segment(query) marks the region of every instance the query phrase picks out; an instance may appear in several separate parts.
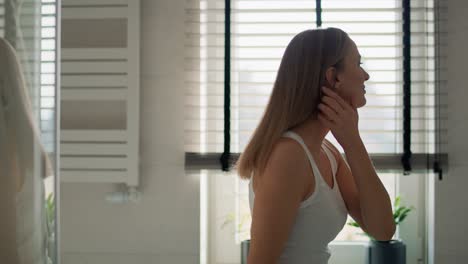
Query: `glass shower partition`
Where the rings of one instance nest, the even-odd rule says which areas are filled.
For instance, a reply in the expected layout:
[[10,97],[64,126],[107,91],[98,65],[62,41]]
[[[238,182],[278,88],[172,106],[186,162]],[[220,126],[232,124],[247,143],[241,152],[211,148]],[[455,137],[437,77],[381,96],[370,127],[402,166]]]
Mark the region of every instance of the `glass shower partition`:
[[[36,137],[40,144],[33,143],[31,147],[32,157],[32,172],[25,173],[23,185],[17,190],[16,226],[17,230],[17,263],[26,263],[43,264],[58,264],[58,226],[57,222],[58,181],[58,129],[58,86],[58,20],[59,0],[0,0],[0,37],[4,38],[13,48],[20,66],[25,84],[24,91],[25,97],[29,104],[32,127],[36,128]],[[37,237],[37,233],[41,234],[41,238],[35,238],[26,243],[22,240],[29,235]],[[30,216],[22,218],[21,215]],[[23,241],[28,246],[22,245]]]

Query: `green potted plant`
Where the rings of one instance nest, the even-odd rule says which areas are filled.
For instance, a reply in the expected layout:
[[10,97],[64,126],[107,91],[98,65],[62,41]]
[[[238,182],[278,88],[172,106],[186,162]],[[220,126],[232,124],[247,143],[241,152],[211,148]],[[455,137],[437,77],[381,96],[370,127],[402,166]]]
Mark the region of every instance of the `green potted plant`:
[[[392,239],[388,241],[379,241],[374,238],[370,235],[363,231],[363,234],[370,238],[369,248],[368,263],[371,264],[406,264],[406,246],[402,240],[398,240]],[[396,226],[405,220],[411,210],[416,209],[412,206],[408,207],[401,205],[401,196],[396,196],[394,203],[393,216]],[[359,224],[354,221],[349,221],[348,225],[360,228]]]
[[50,193],[47,197],[45,201],[46,218],[47,222],[48,236],[47,255],[48,259],[47,263],[56,263],[55,254],[56,241],[55,232],[55,201],[53,193]]

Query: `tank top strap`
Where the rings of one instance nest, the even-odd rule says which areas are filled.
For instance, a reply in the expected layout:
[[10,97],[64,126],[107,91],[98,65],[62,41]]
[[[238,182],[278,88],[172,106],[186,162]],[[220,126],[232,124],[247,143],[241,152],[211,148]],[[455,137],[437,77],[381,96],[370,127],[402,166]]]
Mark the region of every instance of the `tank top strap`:
[[335,179],[335,177],[337,170],[337,161],[329,146],[326,144],[322,144],[326,147],[323,148],[327,156],[330,161],[332,169],[332,170],[333,175]]
[[313,171],[314,176],[316,183],[318,182],[322,182],[322,178],[320,172],[316,163],[312,155],[311,154],[302,138],[296,133],[291,131],[288,131],[283,134],[283,137],[287,137],[292,139],[296,141],[301,145],[307,156]]

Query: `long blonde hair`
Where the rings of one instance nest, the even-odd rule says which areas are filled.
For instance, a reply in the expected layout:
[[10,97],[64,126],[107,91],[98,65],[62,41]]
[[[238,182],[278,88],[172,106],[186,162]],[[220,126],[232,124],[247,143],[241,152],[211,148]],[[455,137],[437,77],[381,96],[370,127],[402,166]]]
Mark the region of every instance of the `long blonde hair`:
[[261,175],[265,167],[274,145],[284,132],[300,124],[309,118],[317,118],[317,107],[322,96],[321,88],[325,83],[325,71],[332,66],[340,70],[342,66],[342,62],[348,51],[350,39],[344,31],[336,28],[322,29],[306,30],[296,35],[289,43],[282,58],[267,107],[259,124],[242,154],[240,156],[236,166],[239,176],[244,179],[249,179],[252,174]]
[[33,114],[33,110],[25,79],[24,72],[16,51],[6,39],[0,37],[0,56],[1,60],[0,67],[0,103],[5,105],[0,107],[4,107],[9,110],[5,114],[5,125],[8,135],[4,142],[10,142],[11,149],[8,155],[12,160],[17,158],[18,166],[21,175],[25,175],[26,166],[31,162],[31,149],[33,145],[40,151],[41,157],[43,164],[43,177],[53,176],[53,171],[52,162],[46,152],[43,144],[41,143],[40,130]]

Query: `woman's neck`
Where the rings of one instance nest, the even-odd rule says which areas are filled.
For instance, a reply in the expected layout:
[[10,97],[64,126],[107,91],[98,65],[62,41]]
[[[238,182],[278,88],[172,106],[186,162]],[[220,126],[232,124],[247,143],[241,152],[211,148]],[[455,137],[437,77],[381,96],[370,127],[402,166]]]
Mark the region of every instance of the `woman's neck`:
[[321,146],[324,139],[330,130],[329,128],[328,128],[317,119],[313,119],[309,118],[301,124],[290,130],[300,135],[304,142],[312,153],[312,154],[320,152]]

